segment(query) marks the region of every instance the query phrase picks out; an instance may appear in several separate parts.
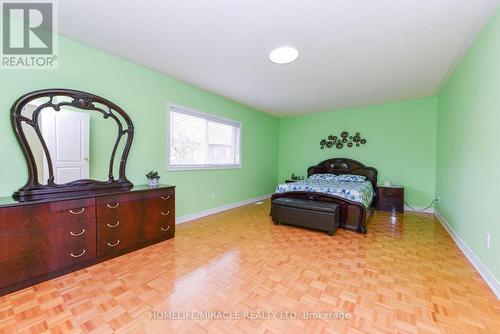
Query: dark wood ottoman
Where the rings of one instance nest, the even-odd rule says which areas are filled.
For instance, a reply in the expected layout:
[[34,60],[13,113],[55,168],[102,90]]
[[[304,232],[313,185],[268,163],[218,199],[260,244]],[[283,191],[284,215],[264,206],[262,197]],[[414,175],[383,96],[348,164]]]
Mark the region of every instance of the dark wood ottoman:
[[329,236],[334,234],[339,223],[340,207],[338,204],[311,200],[307,200],[295,198],[277,198],[272,201],[271,208],[271,214],[274,224],[285,224],[309,228],[328,232]]

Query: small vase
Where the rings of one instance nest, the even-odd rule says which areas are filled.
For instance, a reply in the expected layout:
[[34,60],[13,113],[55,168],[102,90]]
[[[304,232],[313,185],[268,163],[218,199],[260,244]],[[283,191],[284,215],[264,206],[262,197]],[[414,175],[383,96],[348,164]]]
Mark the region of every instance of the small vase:
[[150,178],[149,177],[148,182],[149,187],[155,188],[159,186],[159,178]]

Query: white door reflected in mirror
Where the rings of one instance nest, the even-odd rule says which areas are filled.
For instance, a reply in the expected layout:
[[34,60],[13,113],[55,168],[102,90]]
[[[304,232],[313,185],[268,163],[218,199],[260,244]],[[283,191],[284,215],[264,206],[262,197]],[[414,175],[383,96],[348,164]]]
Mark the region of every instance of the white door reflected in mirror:
[[[46,110],[41,115],[41,129],[49,151],[51,155],[54,176],[56,184],[62,184],[82,179],[89,179],[89,146],[90,118],[89,114],[84,112]],[[46,158],[44,157],[43,167],[44,173],[44,179],[47,179],[49,174]]]

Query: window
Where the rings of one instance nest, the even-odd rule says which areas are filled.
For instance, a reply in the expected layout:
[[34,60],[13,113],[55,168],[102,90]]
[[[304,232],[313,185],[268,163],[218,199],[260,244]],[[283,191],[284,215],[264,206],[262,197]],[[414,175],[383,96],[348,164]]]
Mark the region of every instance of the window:
[[221,118],[175,105],[169,105],[167,115],[168,124],[167,165],[167,170],[206,169],[215,169],[240,168],[241,127],[241,123],[234,121]]

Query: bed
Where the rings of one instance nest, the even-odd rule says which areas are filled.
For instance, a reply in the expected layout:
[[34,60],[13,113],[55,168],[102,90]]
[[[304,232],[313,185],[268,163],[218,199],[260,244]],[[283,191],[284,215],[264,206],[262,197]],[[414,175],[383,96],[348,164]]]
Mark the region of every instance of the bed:
[[[307,171],[308,179],[299,181],[292,183],[281,184],[277,186],[276,193],[272,195],[272,200],[283,197],[305,199],[317,201],[335,203],[340,205],[340,214],[339,227],[361,233],[367,233],[366,222],[370,215],[375,202],[377,179],[378,172],[375,168],[366,166],[360,162],[351,159],[341,158],[333,158],[321,162],[314,166],[309,167]],[[366,179],[361,182],[352,182],[341,180],[332,179],[326,180],[317,174],[328,174],[343,175],[347,174],[364,176]],[[316,175],[313,179],[309,179],[312,175]]]

